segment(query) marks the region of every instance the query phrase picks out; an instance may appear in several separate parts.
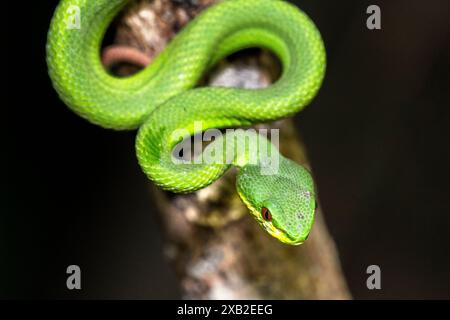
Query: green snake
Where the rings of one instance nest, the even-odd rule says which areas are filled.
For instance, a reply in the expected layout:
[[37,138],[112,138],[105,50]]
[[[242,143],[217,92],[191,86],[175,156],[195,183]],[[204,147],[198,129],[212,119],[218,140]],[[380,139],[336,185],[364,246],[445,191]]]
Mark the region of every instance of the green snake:
[[[206,187],[223,175],[231,167],[237,167],[236,189],[251,214],[268,233],[285,243],[294,245],[305,242],[313,225],[316,205],[316,193],[312,176],[304,167],[282,156],[271,142],[261,135],[240,130],[218,137],[205,148],[202,155],[213,149],[227,158],[227,153],[233,154],[228,161],[197,162],[173,161],[173,150],[184,138],[172,133],[181,130],[191,136],[213,128],[220,129],[242,127],[292,116],[309,104],[320,88],[325,71],[326,59],[324,46],[319,32],[307,15],[291,4],[276,0],[225,0],[204,10],[179,33],[148,67],[131,76],[123,78],[111,75],[103,66],[99,54],[104,34],[111,21],[128,1],[124,0],[62,0],[57,7],[48,32],[47,61],[50,78],[61,99],[75,112],[92,123],[115,130],[138,129],[136,141],[137,158],[145,174],[161,188],[178,193],[192,192]],[[267,48],[281,60],[282,73],[279,79],[267,88],[251,89],[216,87],[196,87],[200,78],[221,59],[237,51],[254,47]],[[74,28],[68,22],[73,21],[74,7],[79,13],[79,26]],[[277,158],[275,171],[272,161],[267,162],[261,151]],[[255,149],[248,146],[257,143],[259,147]],[[234,155],[233,150],[242,150]]]

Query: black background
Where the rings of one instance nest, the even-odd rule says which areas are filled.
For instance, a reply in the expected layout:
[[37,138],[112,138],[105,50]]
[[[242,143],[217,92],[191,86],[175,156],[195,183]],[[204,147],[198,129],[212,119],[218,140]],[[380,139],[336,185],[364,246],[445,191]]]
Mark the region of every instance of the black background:
[[[449,33],[450,1],[331,1],[296,1],[314,20],[321,32],[327,48],[328,68],[324,84],[313,104],[295,118],[307,145],[328,225],[338,247],[345,275],[354,298],[450,298],[450,273],[449,130]],[[3,62],[8,72],[2,79],[7,82],[7,99],[3,102],[6,151],[3,155],[5,179],[0,226],[0,298],[179,298],[179,292],[173,270],[163,258],[162,238],[149,194],[149,183],[137,164],[134,147],[134,132],[112,132],[92,125],[75,115],[59,101],[46,74],[45,53],[46,31],[57,1],[28,1],[15,8],[7,7],[4,12],[7,40],[1,46],[8,56]],[[366,267],[371,264],[379,264],[382,271],[382,291],[368,291],[365,285]],[[65,268],[71,264],[78,264],[82,269],[82,291],[67,291]],[[379,4],[382,12],[382,30],[372,31],[365,28],[368,4]]]

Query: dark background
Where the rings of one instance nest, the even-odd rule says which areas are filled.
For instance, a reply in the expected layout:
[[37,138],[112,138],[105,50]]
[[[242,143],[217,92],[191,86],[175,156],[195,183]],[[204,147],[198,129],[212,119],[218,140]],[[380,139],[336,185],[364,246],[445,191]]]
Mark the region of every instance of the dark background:
[[[450,280],[449,121],[450,1],[308,1],[296,1],[311,16],[321,31],[327,48],[328,68],[324,84],[313,104],[296,117],[298,128],[307,145],[329,229],[335,239],[351,292],[355,298],[450,298]],[[59,101],[46,74],[45,53],[46,32],[56,1],[33,1],[31,6],[21,2],[21,8],[7,8],[7,48],[8,58],[3,62],[9,74],[2,79],[7,81],[7,100],[3,99],[6,154],[2,154],[6,198],[1,202],[0,241],[0,298],[179,298],[179,292],[173,270],[163,258],[162,236],[157,223],[154,205],[149,196],[149,183],[139,168],[135,156],[133,132],[112,132],[92,125],[75,115]],[[67,291],[65,268],[71,264],[81,265],[82,273],[82,291]],[[382,291],[369,291],[366,287],[366,267],[371,264],[380,265],[382,272]],[[382,30],[372,31],[366,28],[366,9],[369,4],[379,4],[382,12]]]

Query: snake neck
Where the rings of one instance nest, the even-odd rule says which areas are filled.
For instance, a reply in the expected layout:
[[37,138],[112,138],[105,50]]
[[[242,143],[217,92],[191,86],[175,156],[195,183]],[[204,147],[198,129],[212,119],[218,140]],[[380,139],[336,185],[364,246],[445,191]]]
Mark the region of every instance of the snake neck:
[[[224,150],[224,154],[219,157],[219,160],[225,160],[226,162],[239,168],[249,165],[259,167],[263,170],[267,170],[268,174],[276,170],[280,160],[279,161],[280,154],[277,147],[269,141],[265,135],[259,133],[254,129],[237,129],[235,130],[229,130],[225,135],[221,136],[205,148],[204,154],[217,154],[217,150]],[[210,151],[214,148],[214,152]]]

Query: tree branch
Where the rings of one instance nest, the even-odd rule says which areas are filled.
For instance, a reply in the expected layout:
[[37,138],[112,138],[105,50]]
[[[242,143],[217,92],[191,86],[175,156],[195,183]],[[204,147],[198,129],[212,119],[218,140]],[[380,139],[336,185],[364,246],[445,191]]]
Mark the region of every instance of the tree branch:
[[[187,195],[177,195],[166,193],[152,186],[151,190],[160,213],[160,221],[165,232],[167,257],[172,261],[180,280],[183,297],[189,299],[346,299],[350,297],[340,266],[335,245],[328,232],[319,205],[314,226],[309,238],[303,245],[296,247],[284,245],[267,235],[250,216],[235,191],[235,171],[231,170],[222,178],[203,190]],[[115,43],[134,47],[139,49],[152,59],[159,53],[176,33],[206,6],[213,4],[213,0],[156,0],[152,1],[134,1],[119,18]],[[278,61],[268,52],[261,50],[247,50],[220,63],[217,68],[203,79],[202,84],[253,88],[268,86],[279,75]],[[267,128],[280,128],[280,147],[283,154],[309,167],[304,147],[298,137],[291,118],[273,123],[257,126]],[[116,70],[120,74],[130,73],[130,68],[123,67]]]

